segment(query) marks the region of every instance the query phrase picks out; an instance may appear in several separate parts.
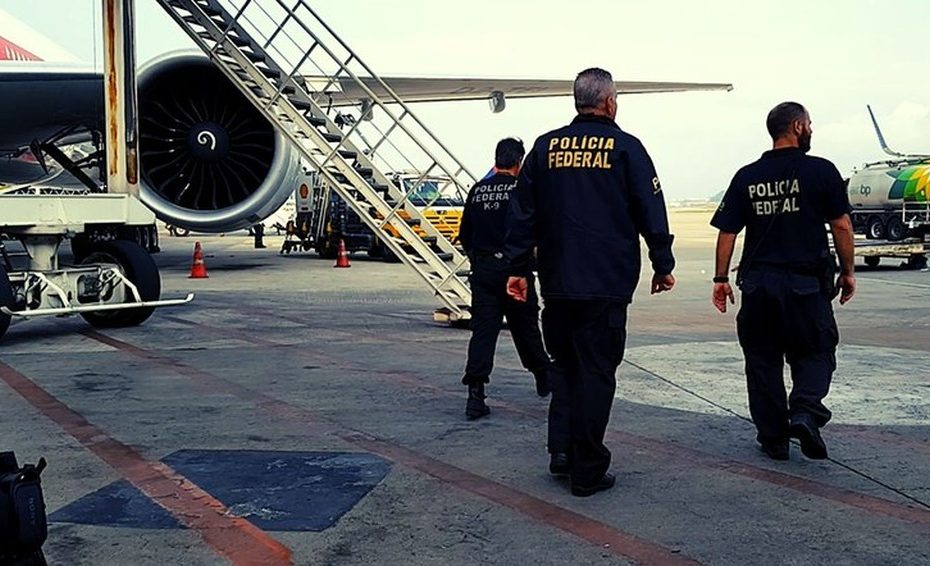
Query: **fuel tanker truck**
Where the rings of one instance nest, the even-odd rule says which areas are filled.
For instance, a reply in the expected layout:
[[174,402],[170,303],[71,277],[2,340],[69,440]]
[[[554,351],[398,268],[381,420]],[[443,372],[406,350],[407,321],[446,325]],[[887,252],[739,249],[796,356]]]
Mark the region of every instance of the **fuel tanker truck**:
[[889,149],[880,130],[871,108],[868,109],[883,150],[894,158],[889,160],[870,163],[855,171],[848,181],[848,191],[852,212],[851,216],[855,230],[870,239],[877,240],[899,241],[909,237],[923,238],[930,228],[930,155],[902,154]]

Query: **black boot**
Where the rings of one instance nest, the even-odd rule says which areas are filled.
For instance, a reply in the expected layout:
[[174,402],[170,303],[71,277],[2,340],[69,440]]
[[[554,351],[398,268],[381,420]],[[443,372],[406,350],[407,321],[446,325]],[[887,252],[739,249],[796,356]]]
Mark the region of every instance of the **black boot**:
[[549,383],[548,371],[548,367],[544,367],[544,368],[533,371],[535,382],[537,395],[544,398],[551,393],[551,387]]
[[826,459],[828,456],[827,448],[824,442],[817,426],[814,422],[813,418],[807,415],[796,415],[791,418],[789,429],[790,437],[797,438],[800,442],[802,454],[811,459]]
[[489,414],[490,410],[484,401],[486,397],[483,382],[476,384],[472,384],[468,386],[468,395],[465,414],[468,420],[476,420]]

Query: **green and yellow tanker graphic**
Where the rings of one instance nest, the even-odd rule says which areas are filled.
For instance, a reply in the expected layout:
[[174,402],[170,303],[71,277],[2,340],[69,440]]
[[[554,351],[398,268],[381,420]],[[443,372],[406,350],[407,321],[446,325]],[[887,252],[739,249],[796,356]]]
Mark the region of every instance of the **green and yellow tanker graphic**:
[[926,162],[920,165],[908,167],[900,171],[889,171],[887,174],[895,179],[890,189],[888,199],[902,199],[907,201],[920,202],[927,202],[930,191],[930,162]]

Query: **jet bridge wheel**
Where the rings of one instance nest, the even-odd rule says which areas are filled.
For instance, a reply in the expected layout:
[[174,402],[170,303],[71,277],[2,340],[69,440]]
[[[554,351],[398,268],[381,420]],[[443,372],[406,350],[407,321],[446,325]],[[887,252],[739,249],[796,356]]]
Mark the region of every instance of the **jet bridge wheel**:
[[[0,306],[12,307],[14,300],[12,286],[8,275],[4,267],[0,265]],[[6,314],[0,313],[0,337],[1,339],[9,327],[11,320],[11,316]]]
[[[147,251],[136,243],[118,240],[97,244],[81,264],[116,264],[127,278],[136,286],[143,301],[152,301],[160,299],[160,279],[157,266]],[[82,317],[92,326],[100,328],[114,328],[136,326],[148,319],[154,311],[154,307],[82,313]],[[116,292],[124,293],[124,300],[133,300],[130,289],[122,288]]]

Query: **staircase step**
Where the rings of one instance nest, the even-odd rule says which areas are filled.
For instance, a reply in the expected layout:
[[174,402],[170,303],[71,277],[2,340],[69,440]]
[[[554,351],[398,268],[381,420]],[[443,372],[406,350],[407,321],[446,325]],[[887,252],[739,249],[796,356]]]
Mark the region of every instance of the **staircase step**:
[[278,79],[282,76],[280,71],[263,66],[256,65],[255,68],[268,78],[274,79]]
[[232,33],[229,33],[225,36],[233,43],[239,47],[249,47],[252,45],[250,41]]
[[304,114],[305,119],[312,125],[316,127],[326,126],[326,119],[314,116],[310,114]]
[[183,16],[181,19],[184,21],[202,28],[205,27],[201,24],[199,20],[192,15],[187,15],[189,16]]
[[261,55],[250,50],[240,50],[243,55],[247,58],[254,63],[265,62],[265,58]]
[[[299,110],[310,110],[313,106],[311,102],[294,97],[289,98],[290,101],[295,108]],[[307,119],[310,120],[313,116],[307,116]]]
[[328,132],[321,132],[322,137],[327,141],[331,143],[336,143],[342,141],[343,137],[341,134],[336,134]]

